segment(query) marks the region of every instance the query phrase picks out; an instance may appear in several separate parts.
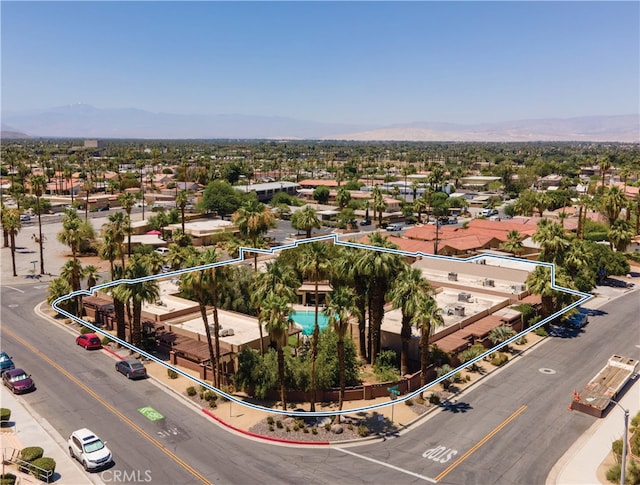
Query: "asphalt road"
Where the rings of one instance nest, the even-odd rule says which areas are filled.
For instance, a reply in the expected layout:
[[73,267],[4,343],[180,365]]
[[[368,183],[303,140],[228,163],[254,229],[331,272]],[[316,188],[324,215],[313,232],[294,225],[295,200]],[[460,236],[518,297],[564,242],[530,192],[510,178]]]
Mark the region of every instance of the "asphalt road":
[[[114,371],[114,361],[102,352],[87,352],[75,345],[72,335],[34,315],[33,306],[44,298],[45,285],[2,287],[2,345],[35,379],[38,390],[23,397],[63,436],[80,427],[88,426],[107,440],[115,456],[115,469],[143,473],[149,470],[155,484],[200,483],[204,480],[216,483],[405,483],[437,481],[441,483],[543,483],[550,469],[575,440],[592,424],[595,418],[566,410],[574,389],[580,389],[604,364],[613,352],[638,358],[637,335],[638,292],[633,292],[603,307],[604,315],[591,317],[585,332],[572,339],[553,338],[490,377],[446,410],[436,413],[423,425],[399,437],[348,448],[281,447],[249,440],[222,429],[200,413],[149,381],[131,382]],[[152,423],[136,410],[144,406],[151,406],[165,418]],[[541,368],[551,369],[553,373],[540,372]]]

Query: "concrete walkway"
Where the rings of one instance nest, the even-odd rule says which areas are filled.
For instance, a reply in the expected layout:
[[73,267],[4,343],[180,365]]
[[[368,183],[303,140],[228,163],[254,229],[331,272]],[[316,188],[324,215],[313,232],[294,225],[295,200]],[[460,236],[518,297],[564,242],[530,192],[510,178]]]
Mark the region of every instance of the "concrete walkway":
[[[3,386],[0,392],[1,406],[11,410],[10,426],[1,430],[0,438],[3,456],[11,456],[12,450],[19,450],[28,446],[41,446],[44,451],[44,456],[52,458],[56,461],[55,473],[53,478],[55,482],[78,485],[84,484],[103,483],[98,480],[94,481],[90,479],[79,464],[69,456],[64,439],[39,415],[19,396],[15,396]],[[39,484],[44,483],[31,475],[19,473],[13,466],[5,468],[5,473],[12,473],[20,476],[22,484]]]

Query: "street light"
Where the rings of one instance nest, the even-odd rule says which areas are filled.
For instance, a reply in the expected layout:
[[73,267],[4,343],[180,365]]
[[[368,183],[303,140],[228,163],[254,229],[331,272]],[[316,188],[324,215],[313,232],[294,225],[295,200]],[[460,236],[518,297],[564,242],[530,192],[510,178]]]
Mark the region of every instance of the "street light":
[[[606,398],[609,402],[613,403],[622,409],[624,413],[624,429],[622,451],[622,455],[621,474],[620,481],[621,485],[625,485],[626,473],[626,464],[627,442],[629,412],[629,410],[625,409],[620,403],[610,398]],[[597,399],[593,397],[589,397],[585,400],[591,403]]]

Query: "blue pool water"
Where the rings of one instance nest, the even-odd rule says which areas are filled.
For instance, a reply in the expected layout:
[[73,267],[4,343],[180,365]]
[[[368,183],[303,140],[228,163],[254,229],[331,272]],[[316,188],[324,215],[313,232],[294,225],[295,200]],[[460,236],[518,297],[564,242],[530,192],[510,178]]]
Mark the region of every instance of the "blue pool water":
[[[302,333],[304,335],[312,335],[315,321],[315,311],[299,311],[291,314],[290,318],[303,328]],[[328,323],[328,317],[322,313],[318,313],[318,323],[321,330],[327,327]]]

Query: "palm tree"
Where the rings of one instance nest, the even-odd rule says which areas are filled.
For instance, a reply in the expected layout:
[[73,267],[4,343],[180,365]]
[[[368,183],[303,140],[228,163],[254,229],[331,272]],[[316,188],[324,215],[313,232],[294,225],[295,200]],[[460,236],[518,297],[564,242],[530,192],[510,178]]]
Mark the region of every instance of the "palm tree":
[[[47,304],[52,305],[55,300],[61,297],[68,295],[72,291],[71,287],[68,282],[65,278],[61,277],[54,279],[49,283],[47,293]],[[71,306],[71,300],[67,299],[62,302],[59,305],[60,308],[68,312],[73,312],[73,308]]]
[[[368,276],[370,283],[369,302],[368,306],[370,318],[369,327],[369,348],[368,356],[373,366],[381,348],[381,327],[384,315],[385,296],[393,281],[402,270],[401,260],[398,256],[388,252],[375,250],[367,250],[362,253],[360,258],[356,263],[358,270]],[[377,247],[391,249],[397,249],[396,245],[389,242],[386,236],[382,236],[378,233],[373,233],[369,238],[369,245]]]
[[618,186],[611,186],[604,191],[600,204],[600,212],[607,217],[610,226],[612,226],[619,216],[622,209],[627,206],[627,199],[623,191]]
[[407,266],[393,282],[390,290],[388,296],[392,303],[394,308],[400,308],[402,312],[401,340],[402,344],[401,353],[401,375],[408,374],[408,367],[407,363],[411,333],[412,321],[419,307],[423,294],[429,294],[432,289],[427,280],[422,277],[422,272],[418,269]]
[[507,235],[507,240],[502,245],[503,250],[510,252],[517,256],[521,254],[523,249],[523,243],[524,237],[516,230],[510,230]]
[[291,219],[291,223],[292,227],[298,230],[304,230],[306,233],[306,238],[310,238],[313,227],[317,229],[321,227],[321,223],[317,216],[317,212],[310,206],[306,206],[306,207],[292,214]]
[[[180,277],[180,290],[184,297],[197,301],[198,303],[205,330],[212,369],[214,386],[219,387],[219,326],[217,302],[217,268],[208,268],[197,271],[193,271],[186,273]],[[203,253],[191,256],[188,261],[189,268],[217,262],[217,255],[214,249],[209,249]],[[207,305],[213,305],[215,349],[215,352],[211,337],[211,330],[208,323],[207,310]]]
[[185,231],[185,209],[188,202],[188,194],[186,190],[181,190],[178,194],[176,198],[176,206],[180,209],[181,217],[181,227],[184,234]]
[[343,186],[338,189],[336,196],[336,201],[338,204],[340,210],[347,206],[348,203],[350,202],[351,198],[350,192]]
[[12,262],[13,276],[17,277],[15,258],[16,247],[15,242],[15,238],[21,229],[20,214],[18,209],[11,209],[3,211],[2,227],[7,233],[10,239],[10,243]]
[[444,323],[442,316],[442,310],[438,307],[434,298],[428,295],[424,294],[419,304],[417,312],[414,317],[414,322],[421,332],[420,344],[421,354],[421,371],[420,386],[423,387],[427,384],[426,380],[429,356],[429,341],[432,334],[437,326],[442,326]]
[[612,166],[610,157],[608,155],[603,157],[602,157],[598,163],[599,169],[600,169],[601,179],[601,189],[603,193],[604,191],[605,181],[605,177],[606,173],[611,167]]
[[[340,286],[335,288],[327,298],[327,303],[324,314],[328,316],[329,322],[338,336],[337,348],[339,365],[339,383],[340,387],[339,400],[339,410],[342,410],[343,406],[346,383],[345,350],[345,337],[347,329],[349,326],[349,319],[353,316],[357,316],[359,311],[355,303],[355,294],[352,289],[344,286]],[[339,423],[340,415],[336,415],[336,423]]]
[[384,202],[384,198],[380,188],[377,186],[375,186],[372,191],[373,207],[374,211],[378,213],[378,227],[382,226],[383,211],[387,208]]
[[11,209],[7,208],[3,203],[0,206],[0,219],[2,224],[3,234],[3,247],[7,248],[10,246],[9,239],[9,233],[6,227],[5,223],[5,219]]
[[634,235],[630,223],[625,220],[616,220],[611,226],[608,233],[608,238],[612,247],[615,246],[616,250],[620,252],[626,251],[627,247],[631,242]]
[[[81,280],[83,272],[83,268],[81,262],[77,259],[72,259],[67,261],[61,270],[60,277],[67,281],[74,292],[81,290]],[[82,302],[82,298],[80,295],[76,295],[75,300],[75,308],[76,316],[82,317],[83,313]]]
[[[503,342],[517,334],[511,327],[505,325],[501,325],[490,330],[488,335],[488,339],[494,344],[494,346]],[[505,346],[505,351],[507,348]]]
[[569,245],[568,239],[566,237],[564,229],[559,223],[545,219],[541,219],[537,225],[537,231],[532,235],[532,240],[540,245],[541,249],[541,258],[543,261],[557,263],[561,262],[564,256],[565,251]]
[[127,253],[128,257],[131,257],[131,211],[135,204],[135,197],[133,193],[128,192],[118,195],[118,200],[125,211],[127,216],[126,230],[128,237],[127,249]]
[[[153,280],[143,280],[135,283],[131,283],[120,285],[116,288],[118,298],[129,305],[131,316],[132,314],[131,329],[131,342],[136,348],[140,348],[142,343],[141,313],[143,303],[156,301],[159,296],[159,290],[157,281]],[[140,257],[135,256],[130,259],[124,272],[125,279],[139,279],[149,276],[149,272]]]
[[[571,299],[571,294],[553,289],[551,283],[551,271],[549,267],[537,266],[527,279],[526,284],[531,292],[541,296],[542,316],[546,317],[552,314],[555,309]],[[555,279],[556,285],[568,288],[573,288],[573,283],[566,271],[562,267],[556,266]]]
[[[286,301],[292,303],[297,300],[296,289],[300,285],[293,270],[289,265],[282,264],[281,260],[274,260],[276,261],[267,263],[265,272],[255,273],[253,291],[251,295],[251,302],[255,309],[257,314],[259,314],[262,303],[270,293],[274,293],[279,296],[285,298]],[[263,325],[259,324],[261,354],[264,354],[264,350],[262,326]]]
[[83,184],[83,189],[85,192],[85,221],[89,220],[88,219],[88,218],[89,196],[94,187],[93,182],[87,177]]
[[41,175],[35,175],[31,177],[31,187],[35,197],[36,197],[36,210],[38,221],[38,227],[39,235],[38,239],[40,255],[40,274],[45,275],[44,262],[44,240],[42,232],[41,212],[40,201],[46,186],[46,178]]
[[[270,228],[275,227],[275,218],[269,207],[259,201],[255,198],[251,198],[244,203],[233,215],[233,221],[237,226],[242,236],[251,241],[253,247],[257,249],[258,243],[258,239],[266,233]],[[257,263],[258,253],[254,252],[254,271],[257,271]]]
[[274,293],[269,293],[263,303],[259,318],[261,325],[264,323],[269,334],[271,342],[276,344],[278,367],[278,375],[280,386],[281,399],[283,410],[287,408],[285,380],[285,371],[284,348],[287,344],[288,334],[292,321],[289,317],[293,310],[286,298],[280,296]]
[[299,267],[302,273],[314,281],[315,317],[312,337],[310,386],[311,388],[311,412],[315,411],[315,397],[316,361],[318,350],[319,333],[320,333],[318,318],[319,312],[319,292],[318,288],[320,280],[328,278],[331,272],[331,256],[329,252],[330,245],[323,242],[313,242],[305,245],[303,249],[299,263]]
[[429,203],[425,197],[421,196],[413,201],[413,209],[417,214],[418,218],[418,222],[421,223],[422,221],[422,213],[426,212],[429,207]]
[[90,289],[95,286],[97,282],[100,278],[99,269],[94,265],[86,265],[83,270],[83,275],[87,280],[87,288]]

